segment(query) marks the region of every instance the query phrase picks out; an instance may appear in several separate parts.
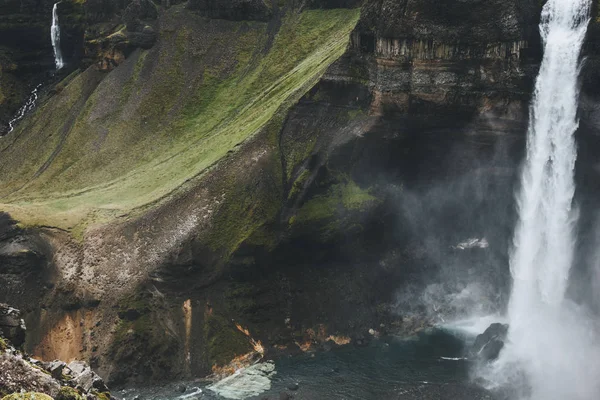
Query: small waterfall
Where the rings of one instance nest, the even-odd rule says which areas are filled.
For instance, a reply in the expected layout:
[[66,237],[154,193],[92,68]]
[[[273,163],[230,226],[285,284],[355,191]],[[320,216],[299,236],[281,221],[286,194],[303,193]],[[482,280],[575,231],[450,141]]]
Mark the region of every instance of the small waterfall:
[[510,327],[507,343],[498,361],[492,366],[491,379],[499,386],[513,390],[518,399],[547,400],[592,400],[600,397],[600,367],[598,345],[592,319],[585,315],[583,309],[568,300],[566,294],[575,245],[575,228],[577,213],[573,206],[575,188],[574,169],[577,154],[574,134],[578,127],[577,113],[579,92],[578,83],[581,52],[590,16],[591,0],[549,0],[543,8],[540,29],[544,46],[544,56],[536,84],[531,110],[526,156],[522,171],[520,191],[517,196],[519,219],[515,232],[510,261],[513,284],[508,313]]
[[54,54],[56,69],[58,70],[64,67],[64,63],[60,46],[60,28],[58,19],[57,8],[59,2],[54,4],[52,12],[51,38]]
[[38,92],[42,85],[43,84],[39,84],[33,89],[24,105],[19,109],[13,118],[9,121],[8,126],[8,133],[10,133],[14,130],[15,126],[20,120],[24,118],[26,114],[32,110],[35,106],[36,102],[38,98]]

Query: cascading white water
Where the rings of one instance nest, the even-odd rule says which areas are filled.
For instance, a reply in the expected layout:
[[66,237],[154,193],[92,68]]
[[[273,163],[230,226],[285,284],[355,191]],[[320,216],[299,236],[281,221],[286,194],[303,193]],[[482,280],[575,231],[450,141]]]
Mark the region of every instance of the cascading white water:
[[13,118],[9,121],[8,126],[8,132],[6,133],[11,133],[14,129],[16,125],[20,120],[24,118],[26,114],[30,112],[35,107],[38,96],[38,92],[42,85],[43,84],[38,84],[33,90],[27,100],[25,104],[21,107]]
[[574,134],[578,127],[577,112],[579,91],[578,82],[581,52],[589,20],[591,0],[549,0],[544,7],[540,27],[544,45],[544,56],[536,85],[531,111],[526,155],[521,178],[521,187],[517,197],[519,220],[516,227],[510,261],[513,285],[508,312],[510,328],[506,345],[498,361],[493,365],[492,378],[499,386],[512,387],[517,397],[536,400],[590,400],[600,398],[600,355],[591,320],[583,310],[565,298],[575,245],[574,229],[577,218],[573,203],[575,189],[574,176],[576,149]]
[[52,14],[51,37],[52,44],[54,52],[55,64],[57,70],[63,68],[64,63],[60,46],[60,28],[58,19],[57,8],[59,3],[55,3],[53,7]]

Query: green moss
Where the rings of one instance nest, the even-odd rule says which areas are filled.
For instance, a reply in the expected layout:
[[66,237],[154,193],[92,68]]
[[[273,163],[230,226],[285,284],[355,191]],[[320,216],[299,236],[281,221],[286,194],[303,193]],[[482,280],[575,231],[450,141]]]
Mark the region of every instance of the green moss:
[[94,391],[93,393],[96,397],[99,400],[110,400],[111,398],[110,393],[108,392],[98,392]]
[[235,325],[224,317],[213,314],[207,317],[204,326],[206,338],[208,346],[208,360],[210,366],[224,366],[237,356],[245,354],[253,350],[247,338],[243,333],[236,329]]
[[71,387],[65,386],[63,386],[55,398],[57,400],[83,400],[83,398],[79,392],[75,389]]
[[[28,225],[49,225],[75,230],[76,226],[109,221],[160,200],[192,178],[203,173],[243,142],[265,128],[278,113],[283,113],[313,86],[329,65],[345,51],[350,33],[358,20],[359,10],[311,10],[286,17],[268,53],[259,53],[267,39],[265,23],[206,21],[184,25],[176,32],[161,31],[161,39],[171,45],[155,48],[139,59],[128,80],[120,81],[111,73],[82,105],[80,95],[93,78],[94,72],[83,73],[71,80],[61,93],[39,108],[14,136],[22,138],[14,143],[6,139],[0,145],[0,151],[11,145],[0,166],[0,207]],[[250,236],[262,224],[261,219],[273,217],[274,208],[271,202],[262,210],[247,201],[226,204],[224,229],[230,229],[236,215],[245,216],[237,224],[249,224],[249,229],[213,237],[212,246],[232,248]],[[231,187],[230,199],[242,199],[246,192]],[[197,40],[199,34],[207,44],[192,50],[187,47]],[[110,108],[113,97],[118,107]],[[129,80],[130,88],[122,91]],[[167,12],[176,13],[177,6]]]
[[14,393],[6,396],[1,399],[3,400],[53,400],[52,397],[42,393],[32,392],[28,392],[26,393]]
[[306,182],[310,176],[310,171],[308,170],[304,170],[298,177],[294,182],[290,191],[288,195],[288,199],[292,199],[296,198],[299,193],[303,190]]
[[367,190],[361,188],[352,181],[345,178],[342,182],[331,185],[326,193],[317,195],[305,202],[297,212],[295,216],[291,217],[288,222],[290,228],[297,233],[303,232],[306,227],[318,231],[323,241],[327,241],[336,235],[344,231],[351,229],[360,229],[361,227],[355,224],[349,216],[351,213],[362,212],[377,204],[380,201]]
[[298,212],[296,222],[300,223],[335,217],[337,212],[341,208],[345,210],[359,210],[368,204],[378,200],[367,191],[361,188],[352,181],[348,181],[347,183],[343,183],[332,185],[327,194],[315,196],[303,205]]
[[0,338],[0,351],[5,351],[8,347],[8,345],[5,339],[1,337]]
[[225,292],[227,311],[232,315],[245,315],[247,316],[257,310],[257,304],[255,300],[258,293],[258,291],[256,287],[249,283],[232,283],[230,288]]

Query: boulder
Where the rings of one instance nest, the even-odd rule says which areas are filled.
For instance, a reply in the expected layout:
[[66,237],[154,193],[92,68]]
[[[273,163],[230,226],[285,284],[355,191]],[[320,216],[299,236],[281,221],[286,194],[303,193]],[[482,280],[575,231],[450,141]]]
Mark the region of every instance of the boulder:
[[44,368],[51,374],[53,378],[57,379],[61,379],[63,374],[63,372],[66,366],[65,362],[58,360],[56,360],[51,362],[47,363],[44,364]]
[[508,331],[509,326],[507,324],[493,323],[482,334],[478,335],[471,349],[471,356],[484,361],[492,361],[497,359],[504,345]]
[[74,361],[68,364],[68,368],[69,368],[73,377],[73,382],[85,392],[89,393],[93,388],[101,392],[109,391],[102,378],[96,374],[86,362],[80,361]]

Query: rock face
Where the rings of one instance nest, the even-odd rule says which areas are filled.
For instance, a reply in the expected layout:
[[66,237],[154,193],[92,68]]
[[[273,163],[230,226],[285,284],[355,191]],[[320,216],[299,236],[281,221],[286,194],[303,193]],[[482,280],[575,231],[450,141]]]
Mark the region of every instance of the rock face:
[[[83,398],[99,400],[105,400],[111,397],[106,386],[101,378],[93,372],[87,363],[80,361],[73,361],[68,366],[63,362],[57,360],[45,363],[28,357],[11,345],[7,345],[5,340],[9,339],[13,345],[12,338],[0,332],[0,396],[10,395],[14,393],[32,392],[45,394],[58,400],[82,400]],[[20,314],[19,310],[0,304],[0,325],[12,322],[7,319],[6,315],[13,317]],[[25,327],[21,320],[23,332]]]
[[9,340],[14,346],[18,347],[22,346],[25,341],[26,329],[25,324],[21,316],[20,311],[0,302],[0,336],[2,336]]
[[[29,306],[37,301],[26,301],[30,293],[42,294],[51,282],[52,273],[47,267],[48,246],[40,236],[17,227],[16,222],[10,218],[8,214],[0,212],[0,285],[3,295],[2,300],[14,302],[24,306]],[[8,313],[9,307],[2,305],[0,309],[0,313]],[[14,328],[17,319],[22,317],[18,317],[10,322]],[[15,346],[20,346],[20,341],[14,342]],[[6,335],[10,334],[5,330]]]

